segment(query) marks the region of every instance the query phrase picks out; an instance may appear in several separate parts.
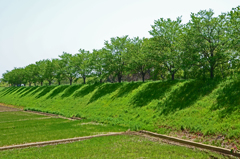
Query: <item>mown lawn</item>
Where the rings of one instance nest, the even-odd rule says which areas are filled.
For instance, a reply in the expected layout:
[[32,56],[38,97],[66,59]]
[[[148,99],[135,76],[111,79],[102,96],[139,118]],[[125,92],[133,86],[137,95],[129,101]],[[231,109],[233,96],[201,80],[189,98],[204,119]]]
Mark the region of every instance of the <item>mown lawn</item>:
[[226,158],[219,154],[212,152],[207,152],[201,151],[197,149],[192,149],[184,147],[178,146],[170,145],[157,141],[152,141],[146,138],[140,136],[126,135],[121,135],[119,136],[113,136],[94,138],[87,140],[71,143],[66,144],[52,145],[41,147],[35,147],[20,149],[0,151],[0,158],[25,158],[23,159],[32,158],[57,158],[61,159],[72,158],[96,158],[100,159],[115,158],[173,158],[175,159],[180,158],[196,158],[194,159],[203,158],[203,159],[210,158]]
[[26,143],[41,141],[45,141],[52,140],[69,138],[92,135],[110,132],[120,132],[128,130],[122,127],[117,126],[105,125],[96,125],[89,123],[89,120],[77,120],[73,121],[65,119],[49,117],[41,115],[32,114],[25,112],[0,112],[0,146],[12,145]]

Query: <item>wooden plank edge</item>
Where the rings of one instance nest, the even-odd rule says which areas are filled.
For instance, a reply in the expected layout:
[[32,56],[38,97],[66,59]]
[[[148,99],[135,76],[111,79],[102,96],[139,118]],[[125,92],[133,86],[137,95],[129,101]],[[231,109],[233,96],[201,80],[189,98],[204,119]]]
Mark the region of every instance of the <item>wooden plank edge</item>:
[[231,150],[225,148],[213,146],[211,145],[204,144],[191,141],[178,138],[174,137],[172,137],[165,135],[159,134],[144,130],[140,130],[142,131],[138,131],[141,133],[156,137],[157,137],[168,140],[176,142],[183,144],[192,146],[208,150],[218,152],[225,154],[232,155],[238,157],[240,157],[240,153],[236,152],[232,152]]

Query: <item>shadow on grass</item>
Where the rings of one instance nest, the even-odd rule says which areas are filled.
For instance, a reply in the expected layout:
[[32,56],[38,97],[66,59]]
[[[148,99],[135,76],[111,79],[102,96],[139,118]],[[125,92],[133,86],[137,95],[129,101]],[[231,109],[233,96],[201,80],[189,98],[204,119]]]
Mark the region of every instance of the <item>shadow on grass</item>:
[[26,87],[26,89],[20,93],[20,97],[24,97],[25,96],[34,90],[38,88],[36,87]]
[[9,94],[14,94],[12,93],[16,94],[24,90],[26,87],[8,87],[10,88],[6,88],[6,89],[4,92],[3,91],[1,96],[5,96]]
[[140,107],[148,105],[152,100],[156,100],[162,98],[169,89],[174,85],[178,83],[178,82],[176,79],[175,81],[157,82],[147,84],[145,87],[134,96],[132,98],[130,102],[134,107]]
[[63,91],[69,87],[69,85],[61,85],[63,86],[59,86],[53,90],[51,94],[45,99],[47,99],[51,98],[51,99],[58,95],[58,94],[63,92]]
[[36,95],[43,90],[46,86],[37,86],[35,90],[30,93],[30,96],[32,96]]
[[136,89],[143,84],[142,82],[139,82],[135,83],[128,83],[122,86],[118,92],[113,98],[117,98],[122,97],[129,95],[129,93],[130,93],[135,89]]
[[91,98],[88,103],[89,104],[97,100],[102,97],[115,91],[121,86],[124,84],[120,83],[115,83],[113,84],[104,84],[99,87],[97,91],[96,89],[96,91]]
[[13,93],[16,94],[20,94],[26,90],[26,88],[30,88],[28,87],[19,87],[19,89],[18,89]]
[[68,87],[64,92],[61,97],[61,98],[65,98],[70,96],[77,90],[83,86],[81,85],[72,85]]
[[15,90],[19,88],[16,87],[8,87],[10,88],[5,88],[5,89],[1,91],[1,96],[7,96],[5,95],[10,94],[14,92],[15,91],[17,91]]
[[235,80],[225,85],[223,89],[219,90],[217,93],[219,94],[216,101],[218,102],[212,106],[211,110],[220,110],[219,113],[219,117],[223,118],[230,115],[234,112],[238,110],[240,110],[240,79],[235,79]]
[[[47,87],[42,87],[44,88],[40,90],[43,90],[34,98],[40,98],[44,96],[56,87],[57,86],[45,86]],[[41,87],[40,86],[40,88],[41,88]]]
[[99,84],[94,84],[92,85],[88,85],[84,87],[73,95],[74,98],[83,97],[87,95],[95,90],[97,86],[101,85]]
[[195,103],[199,98],[209,95],[212,91],[216,88],[220,81],[216,81],[210,80],[203,82],[205,81],[197,80],[192,80],[185,83],[185,84],[177,89],[173,92],[171,94],[165,102],[163,106],[162,114],[167,115],[170,113],[177,112],[175,111],[180,110],[188,107]]

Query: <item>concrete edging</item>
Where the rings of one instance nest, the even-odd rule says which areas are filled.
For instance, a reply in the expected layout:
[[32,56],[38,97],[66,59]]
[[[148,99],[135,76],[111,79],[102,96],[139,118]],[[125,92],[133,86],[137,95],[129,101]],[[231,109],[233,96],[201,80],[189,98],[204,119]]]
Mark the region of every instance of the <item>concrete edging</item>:
[[140,130],[142,131],[138,131],[141,133],[156,137],[172,141],[187,145],[188,145],[200,148],[209,150],[222,153],[225,154],[232,155],[238,157],[240,157],[240,153],[236,152],[231,152],[231,150],[224,148],[204,144],[191,141],[178,138],[172,137],[165,135],[155,133],[143,130]]
[[67,143],[71,142],[84,140],[93,138],[98,137],[109,136],[122,135],[126,133],[124,132],[110,132],[112,133],[104,134],[94,135],[90,136],[78,137],[65,139],[55,140],[39,142],[31,143],[22,144],[16,145],[6,146],[0,147],[0,151],[3,150],[7,150],[11,149],[22,148],[38,146],[42,146],[56,144],[63,143]]

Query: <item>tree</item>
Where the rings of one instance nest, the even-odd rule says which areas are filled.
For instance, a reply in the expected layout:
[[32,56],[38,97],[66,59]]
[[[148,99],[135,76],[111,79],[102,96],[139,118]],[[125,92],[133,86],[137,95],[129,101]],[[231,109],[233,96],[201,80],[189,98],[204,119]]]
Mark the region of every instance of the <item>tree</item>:
[[38,75],[39,74],[37,66],[35,64],[31,64],[25,67],[26,80],[29,84],[30,87],[33,82],[36,86]]
[[132,71],[132,70],[136,73],[140,73],[142,77],[142,81],[144,82],[146,73],[153,67],[153,61],[151,57],[151,51],[149,48],[149,40],[144,38],[142,39],[138,38],[140,37],[136,37],[132,39],[130,44],[129,47],[127,55],[126,53],[127,64],[128,70]]
[[176,73],[181,67],[182,60],[181,57],[182,46],[181,44],[182,38],[181,40],[182,30],[183,26],[182,26],[180,17],[179,16],[175,22],[168,18],[166,20],[162,18],[154,21],[154,25],[152,25],[152,30],[149,31],[150,35],[152,35],[155,42],[155,46],[154,44],[153,49],[155,51],[154,58],[155,59],[164,65],[164,66],[168,71],[171,75],[173,80]]
[[21,86],[21,84],[25,84],[24,85],[26,84],[26,79],[25,72],[24,68],[14,68],[14,69],[3,74],[3,79],[6,83],[7,82],[13,86]]
[[77,76],[78,74],[76,68],[74,66],[73,59],[73,55],[65,52],[63,52],[63,54],[58,57],[60,57],[62,62],[63,62],[63,73],[66,78],[68,78],[68,79],[70,83],[71,86],[73,81]]
[[43,83],[44,79],[45,81],[45,70],[46,60],[39,60],[41,61],[37,61],[36,63],[38,74],[37,79],[38,81],[41,85],[42,87]]
[[229,26],[228,26],[230,30],[231,34],[232,44],[232,48],[235,50],[240,51],[240,6],[239,6],[235,8],[231,8],[233,9],[227,14],[227,18],[229,21]]
[[214,78],[214,74],[215,68],[221,64],[228,63],[230,59],[231,51],[230,49],[229,51],[229,45],[231,42],[229,28],[227,25],[226,20],[226,14],[223,13],[217,17],[213,17],[214,13],[212,10],[206,11],[207,10],[204,10],[200,11],[196,14],[192,13],[191,16],[191,20],[188,25],[189,25],[190,29],[188,33],[191,34],[192,40],[191,44],[193,48],[192,48],[191,52],[193,58],[192,60],[196,63],[194,64],[199,66],[203,69],[203,73],[207,69],[210,73],[210,78]]
[[62,60],[58,59],[53,59],[52,61],[54,69],[53,73],[55,78],[57,79],[58,85],[60,85],[62,80],[65,78],[64,75],[64,62]]
[[55,70],[54,65],[51,60],[48,59],[44,61],[46,62],[44,69],[44,77],[49,83],[49,85],[51,85],[53,80],[55,76],[54,77],[54,72]]
[[83,83],[85,84],[86,82],[86,78],[91,72],[92,71],[90,65],[90,52],[83,49],[79,49],[79,53],[75,54],[72,59],[73,63],[74,66],[79,75],[83,78]]
[[104,62],[104,54],[106,53],[106,49],[103,48],[99,50],[95,50],[95,48],[92,53],[92,56],[90,58],[90,66],[91,66],[93,71],[92,73],[97,76],[100,80],[100,83],[102,83],[102,79],[104,75],[104,66],[103,68]]
[[117,76],[119,84],[120,82],[121,84],[123,74],[125,70],[125,66],[126,62],[125,55],[127,52],[127,47],[130,40],[128,37],[129,36],[125,36],[121,37],[111,38],[110,41],[105,41],[105,49],[107,50],[104,55],[104,68],[109,75]]

